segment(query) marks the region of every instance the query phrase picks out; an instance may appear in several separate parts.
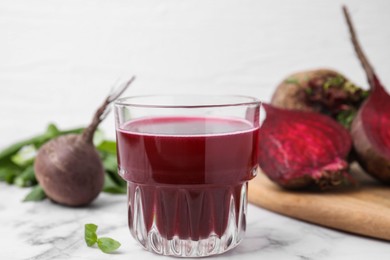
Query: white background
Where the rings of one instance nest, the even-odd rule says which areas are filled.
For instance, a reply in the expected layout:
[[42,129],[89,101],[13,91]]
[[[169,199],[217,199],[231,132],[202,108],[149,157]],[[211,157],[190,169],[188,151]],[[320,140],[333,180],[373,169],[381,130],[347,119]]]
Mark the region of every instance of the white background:
[[[348,4],[362,44],[384,85],[390,90],[390,0],[354,0],[169,0],[0,0],[0,148],[17,140],[43,132],[48,122],[54,122],[63,128],[82,126],[90,121],[93,113],[118,78],[135,74],[138,79],[125,95],[168,93],[214,93],[251,95],[268,102],[276,86],[284,77],[296,71],[324,67],[337,69],[361,86],[367,87],[365,76],[354,53],[341,10],[342,3]],[[156,255],[145,252],[129,236],[126,221],[126,197],[101,194],[93,207],[76,210],[58,206],[48,201],[32,204],[19,203],[29,190],[0,183],[0,229],[1,259],[107,259],[106,255],[84,246],[82,230],[84,224],[90,222],[101,224],[103,234],[124,242],[120,253],[109,256],[115,259],[157,259]],[[389,259],[388,243],[335,231],[291,219],[250,205],[246,240],[241,246],[217,259]],[[114,121],[112,113],[101,126],[110,137],[114,138]]]
[[[54,122],[63,128],[85,125],[112,85],[118,78],[134,74],[138,78],[126,95],[166,93],[216,93],[253,95],[265,101],[269,100],[276,85],[290,73],[301,70],[323,67],[334,68],[344,73],[359,85],[367,87],[365,77],[359,63],[355,57],[341,10],[342,2],[348,4],[364,48],[385,86],[390,86],[390,1],[369,1],[255,0],[138,0],[134,1],[124,0],[1,0],[0,8],[0,146],[42,132],[49,122]],[[112,114],[101,127],[114,138],[114,122]]]

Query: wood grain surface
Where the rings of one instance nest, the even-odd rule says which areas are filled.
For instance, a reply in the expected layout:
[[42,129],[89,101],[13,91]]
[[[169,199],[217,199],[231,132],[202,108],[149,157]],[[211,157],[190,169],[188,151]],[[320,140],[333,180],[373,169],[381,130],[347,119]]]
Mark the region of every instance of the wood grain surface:
[[269,210],[288,216],[316,224],[352,233],[386,240],[390,240],[390,187],[380,184],[366,175],[355,165],[351,168],[354,176],[359,182],[359,186],[324,192],[314,191],[288,191],[279,187],[268,179],[263,173],[259,173],[257,177],[249,183],[249,202]]

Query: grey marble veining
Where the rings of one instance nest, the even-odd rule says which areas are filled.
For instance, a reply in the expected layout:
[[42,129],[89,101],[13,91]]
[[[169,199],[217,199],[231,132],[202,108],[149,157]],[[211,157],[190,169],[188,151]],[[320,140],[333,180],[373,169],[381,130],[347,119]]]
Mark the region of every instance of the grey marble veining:
[[[21,189],[0,183],[0,198],[6,198],[0,200],[0,246],[0,259],[11,260],[84,259],[86,260],[107,259],[107,255],[94,248],[86,247],[84,240],[84,223],[96,223],[99,227],[98,232],[99,236],[108,236],[116,239],[122,243],[122,247],[116,252],[110,255],[109,259],[168,259],[143,250],[130,235],[127,226],[127,206],[126,196],[101,194],[97,200],[88,208],[69,208],[58,205],[50,201],[24,203],[20,202],[29,189]],[[241,244],[233,250],[218,256],[210,257],[210,259],[295,259],[299,260],[330,259],[387,259],[390,254],[390,246],[387,242],[356,236],[317,226],[286,217],[249,205],[248,210],[247,233]]]

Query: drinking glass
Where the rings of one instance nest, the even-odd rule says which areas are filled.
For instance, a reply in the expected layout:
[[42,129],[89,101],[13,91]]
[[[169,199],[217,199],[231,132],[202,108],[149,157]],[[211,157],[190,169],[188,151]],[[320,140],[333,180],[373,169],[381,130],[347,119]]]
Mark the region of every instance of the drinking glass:
[[170,96],[136,96],[119,99],[115,104],[115,113],[118,159],[118,170],[121,177],[127,181],[128,193],[128,223],[131,234],[144,248],[157,254],[181,257],[202,257],[222,253],[231,249],[238,245],[244,236],[246,225],[248,181],[254,177],[258,167],[257,152],[259,125],[260,102],[257,98],[242,96],[204,96],[184,95]]

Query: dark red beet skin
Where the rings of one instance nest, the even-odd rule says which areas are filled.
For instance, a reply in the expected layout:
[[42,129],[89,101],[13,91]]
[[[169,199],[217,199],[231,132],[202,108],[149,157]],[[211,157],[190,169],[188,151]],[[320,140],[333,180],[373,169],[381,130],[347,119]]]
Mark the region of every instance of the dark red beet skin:
[[352,125],[351,132],[355,149],[358,156],[359,162],[368,173],[374,177],[386,183],[390,183],[390,95],[385,90],[376,77],[374,79],[375,86],[371,94],[360,110]]
[[354,49],[366,74],[372,93],[360,109],[352,124],[351,130],[351,134],[353,138],[354,146],[360,164],[368,173],[382,182],[390,184],[390,96],[382,85],[368,59],[364,53],[362,48],[358,40],[354,27],[347,8],[344,5],[343,11],[349,30]]
[[263,104],[266,111],[266,118],[263,123],[260,130],[259,153],[259,164],[263,172],[272,180],[281,186],[287,188],[302,188],[314,183],[318,184],[322,188],[338,185],[342,183],[348,173],[348,164],[345,160],[351,148],[352,143],[350,135],[342,126],[332,119],[319,113],[280,109],[267,104]]

